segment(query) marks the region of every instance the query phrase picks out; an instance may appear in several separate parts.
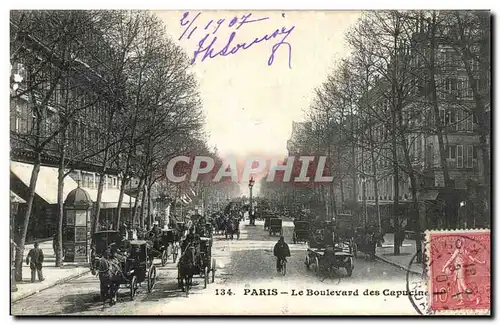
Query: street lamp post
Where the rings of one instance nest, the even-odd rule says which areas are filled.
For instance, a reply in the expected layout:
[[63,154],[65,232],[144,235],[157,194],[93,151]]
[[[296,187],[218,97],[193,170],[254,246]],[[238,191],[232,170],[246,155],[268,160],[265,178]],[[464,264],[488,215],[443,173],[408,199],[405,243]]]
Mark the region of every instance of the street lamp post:
[[250,225],[255,225],[253,211],[252,193],[253,187],[255,183],[255,181],[252,176],[250,180],[249,179],[249,183],[250,197],[250,204],[249,211]]

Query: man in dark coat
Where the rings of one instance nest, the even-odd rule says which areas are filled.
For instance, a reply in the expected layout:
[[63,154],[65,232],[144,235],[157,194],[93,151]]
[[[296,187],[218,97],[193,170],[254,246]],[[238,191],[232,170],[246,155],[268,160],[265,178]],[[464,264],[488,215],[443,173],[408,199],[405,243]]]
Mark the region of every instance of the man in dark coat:
[[281,236],[278,242],[275,244],[274,249],[274,256],[277,257],[277,265],[276,263],[277,272],[281,272],[281,260],[286,259],[286,257],[291,257],[290,252],[288,244],[285,243],[284,238],[285,237]]
[[56,260],[60,259],[59,258],[59,239],[58,241],[59,237],[57,232],[56,232],[53,238],[53,244],[52,242],[54,254],[56,256]]
[[35,282],[36,278],[36,272],[38,275],[39,281],[44,281],[43,275],[42,272],[42,266],[44,258],[43,252],[42,251],[39,247],[39,243],[35,243],[34,248],[30,250],[26,259],[26,264],[30,266],[31,272],[31,282]]

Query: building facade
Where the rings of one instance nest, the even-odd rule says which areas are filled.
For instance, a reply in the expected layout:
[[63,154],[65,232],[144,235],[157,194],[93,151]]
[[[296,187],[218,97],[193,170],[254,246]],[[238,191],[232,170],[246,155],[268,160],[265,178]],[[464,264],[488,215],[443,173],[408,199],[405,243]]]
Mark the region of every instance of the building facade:
[[[66,175],[64,182],[64,199],[69,192],[79,186],[87,191],[95,203],[100,173],[102,169],[102,153],[98,149],[104,147],[107,132],[106,123],[110,117],[108,108],[99,89],[103,89],[98,62],[105,61],[111,50],[100,33],[89,26],[82,26],[81,36],[76,40],[64,44],[67,48],[62,48],[62,44],[54,43],[50,30],[31,28],[29,32],[18,25],[17,12],[12,12],[11,17],[11,88],[10,111],[10,183],[11,191],[26,200],[34,163],[38,159],[41,165],[35,192],[35,197],[28,230],[27,241],[54,236],[58,222],[57,213],[57,190],[59,166],[63,166]],[[117,163],[106,170],[100,218],[103,222],[110,222],[115,215],[122,178]],[[12,221],[14,230],[19,232],[24,220],[26,204],[22,203]],[[125,215],[129,214],[130,206],[135,203],[135,199],[125,194],[122,205]],[[131,189],[138,184],[135,180],[129,187]],[[65,120],[71,121],[63,127]]]

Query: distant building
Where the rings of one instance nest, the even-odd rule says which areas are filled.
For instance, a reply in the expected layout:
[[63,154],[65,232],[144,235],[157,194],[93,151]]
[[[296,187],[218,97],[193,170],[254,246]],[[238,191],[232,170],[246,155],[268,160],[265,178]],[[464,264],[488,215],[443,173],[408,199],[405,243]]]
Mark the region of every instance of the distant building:
[[[408,132],[407,141],[413,168],[417,173],[418,193],[419,200],[426,207],[413,207],[412,202],[411,186],[407,173],[400,171],[399,197],[402,213],[402,225],[413,230],[412,210],[419,209],[421,216],[421,226],[428,229],[442,227],[445,220],[443,207],[445,195],[451,195],[447,202],[453,201],[452,212],[462,227],[474,227],[479,225],[481,217],[477,216],[471,207],[474,201],[471,197],[471,184],[480,184],[482,180],[482,164],[480,163],[478,126],[471,109],[474,104],[470,83],[479,80],[469,80],[462,62],[453,49],[443,41],[436,52],[436,73],[439,116],[443,125],[442,129],[446,162],[451,182],[452,193],[445,193],[443,170],[440,160],[438,137],[436,133],[436,117],[431,101],[431,89],[422,76],[413,78],[409,87],[409,104],[403,108],[403,120]],[[382,150],[376,162],[378,181],[378,202],[386,229],[390,230],[393,226],[394,182],[391,150],[387,148]],[[370,177],[358,179],[358,203],[366,202],[370,221],[376,224],[375,195],[374,180]],[[421,67],[425,71],[422,61],[425,56],[428,61],[428,52],[426,40],[419,33],[415,33],[418,46],[413,49],[411,65],[416,68]],[[380,82],[371,93],[372,104],[380,110],[390,109],[387,97],[381,95],[389,88]],[[381,143],[388,141],[387,136],[388,130],[380,123],[375,126],[375,139]],[[365,170],[372,172],[371,159],[365,155]],[[470,62],[475,75],[479,74],[477,62]],[[398,148],[398,156],[403,156],[402,148]],[[364,199],[362,189],[364,184],[366,190]],[[459,210],[467,206],[467,212]],[[358,156],[363,150],[358,147]]]

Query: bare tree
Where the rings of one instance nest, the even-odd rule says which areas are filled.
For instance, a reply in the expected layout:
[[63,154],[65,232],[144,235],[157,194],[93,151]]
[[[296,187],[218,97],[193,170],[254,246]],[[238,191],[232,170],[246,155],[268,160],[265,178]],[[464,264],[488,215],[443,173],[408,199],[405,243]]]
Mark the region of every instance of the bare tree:
[[17,73],[22,68],[24,80],[15,83],[15,91],[11,93],[11,102],[17,102],[20,106],[23,101],[33,115],[33,119],[28,123],[26,132],[12,132],[12,139],[14,143],[30,150],[34,154],[33,166],[28,193],[27,206],[22,233],[16,255],[16,278],[20,280],[22,276],[22,270],[23,252],[35,194],[35,189],[42,161],[42,157],[54,142],[66,129],[75,116],[85,105],[65,111],[61,105],[61,98],[59,88],[72,76],[81,74],[82,64],[76,57],[86,49],[78,40],[82,38],[82,31],[93,23],[91,16],[82,12],[44,11],[11,11],[11,64],[16,67]]

